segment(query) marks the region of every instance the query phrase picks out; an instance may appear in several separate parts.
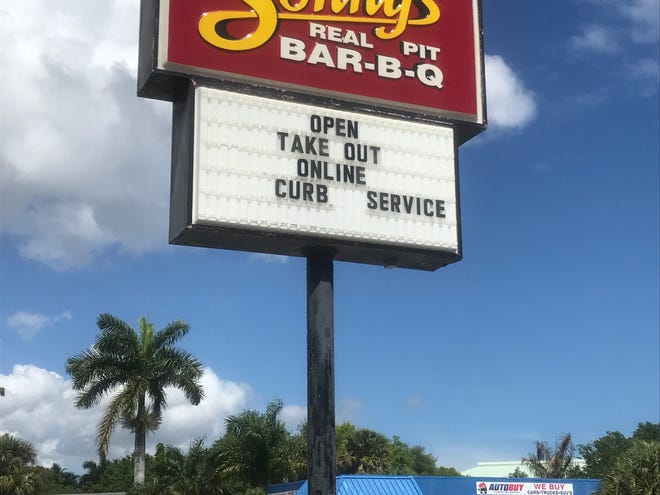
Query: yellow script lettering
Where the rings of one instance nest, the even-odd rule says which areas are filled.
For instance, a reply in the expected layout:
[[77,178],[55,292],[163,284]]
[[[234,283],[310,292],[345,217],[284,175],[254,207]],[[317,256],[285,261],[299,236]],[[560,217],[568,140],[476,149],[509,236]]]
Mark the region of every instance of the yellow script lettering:
[[[199,33],[207,42],[216,47],[232,51],[241,51],[253,49],[263,45],[272,37],[276,30],[278,21],[278,13],[272,1],[254,0],[242,0],[253,10],[249,11],[215,11],[204,13],[199,22],[198,27]],[[229,36],[225,28],[226,24],[232,21],[242,19],[251,19],[258,18],[258,24],[256,30],[243,38],[235,39]]]
[[[440,19],[440,10],[435,0],[328,0],[332,14],[322,13],[326,6],[326,0],[246,0],[242,0],[250,10],[240,11],[227,11],[219,10],[204,13],[199,22],[198,29],[202,38],[212,45],[222,49],[233,51],[242,51],[257,48],[268,42],[275,33],[281,20],[324,22],[334,22],[377,25],[373,33],[380,39],[387,40],[396,38],[403,34],[409,25],[432,25]],[[256,18],[258,22],[255,30],[241,38],[233,38],[226,28],[230,22]],[[419,13],[418,17],[410,18],[413,1],[418,5]],[[276,3],[278,1],[282,11],[278,11]],[[311,10],[304,11],[311,4]]]

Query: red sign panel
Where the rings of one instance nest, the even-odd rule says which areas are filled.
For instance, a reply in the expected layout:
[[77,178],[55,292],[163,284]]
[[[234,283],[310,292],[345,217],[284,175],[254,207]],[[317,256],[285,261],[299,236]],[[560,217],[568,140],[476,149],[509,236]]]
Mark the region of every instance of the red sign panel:
[[217,77],[300,91],[310,94],[334,97],[397,109],[428,113],[461,122],[484,124],[482,61],[478,0],[161,0],[158,67],[163,70]]

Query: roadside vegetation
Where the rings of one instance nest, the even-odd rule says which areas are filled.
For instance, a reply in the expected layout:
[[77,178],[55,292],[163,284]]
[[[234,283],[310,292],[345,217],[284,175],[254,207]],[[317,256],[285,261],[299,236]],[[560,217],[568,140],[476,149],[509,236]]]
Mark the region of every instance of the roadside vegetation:
[[[75,475],[54,463],[50,468],[35,466],[36,458],[34,447],[28,442],[6,435],[0,436],[0,495],[29,495],[63,493],[127,492],[133,495],[264,495],[267,484],[306,479],[306,445],[304,424],[297,432],[289,432],[278,418],[282,405],[280,401],[272,401],[264,412],[246,411],[227,419],[227,433],[216,440],[196,439],[184,450],[159,442],[153,455],[146,454],[146,474],[144,484],[135,486],[133,476],[133,456],[110,460],[84,462],[82,475]],[[660,423],[641,423],[629,439],[618,432],[610,432],[591,443],[577,446],[576,450],[586,463],[583,469],[569,468],[566,473],[553,473],[552,477],[591,478],[602,479],[599,495],[658,495],[660,487]],[[390,439],[375,431],[345,423],[337,427],[337,474],[435,475],[460,476],[454,468],[436,467],[436,459],[421,446],[411,446],[397,437]]]
[[[84,410],[97,405],[106,394],[111,398],[97,430],[98,460],[85,461],[82,474],[75,474],[56,464],[49,467],[38,466],[35,445],[7,433],[0,435],[0,495],[29,495],[78,493],[127,492],[131,495],[264,495],[268,484],[307,479],[307,444],[306,425],[302,424],[296,432],[290,432],[279,418],[283,405],[280,400],[273,400],[264,411],[247,410],[226,419],[225,433],[217,439],[197,438],[186,450],[158,442],[153,455],[146,454],[146,433],[158,430],[166,403],[166,387],[179,388],[193,405],[199,404],[204,395],[201,385],[202,364],[176,345],[190,330],[186,323],[176,320],[157,332],[146,318],[139,319],[137,331],[111,314],[101,314],[97,322],[100,331],[91,347],[67,360],[66,368],[78,393],[74,404]],[[536,450],[521,460],[537,477],[602,479],[600,495],[658,495],[660,491],[660,423],[639,423],[629,439],[619,432],[609,432],[591,443],[574,447],[570,434],[563,435],[552,449],[546,442],[536,442]],[[345,422],[336,428],[337,474],[363,474],[461,476],[455,468],[437,466],[437,460],[421,446],[411,446],[396,436],[389,438],[378,432]],[[112,460],[106,458],[111,435],[119,424],[135,435],[134,455]],[[586,464],[576,468],[573,458],[576,451]],[[519,469],[511,476],[525,476]]]
[[[645,422],[639,424],[630,438],[617,431],[607,433],[595,441],[574,447],[570,433],[562,435],[553,448],[546,442],[536,442],[535,451],[522,458],[522,462],[532,473],[535,477],[546,478],[586,478],[602,480],[600,495],[660,495],[660,423]],[[528,477],[522,470],[517,469],[509,477]],[[584,465],[580,466],[573,462],[576,457],[584,461]]]
[[[226,434],[214,441],[202,438],[194,440],[186,450],[160,443],[156,447],[154,454],[145,456],[146,476],[143,484],[134,484],[133,471],[133,455],[114,460],[86,461],[83,466],[84,473],[78,476],[65,470],[55,464],[50,468],[34,466],[35,457],[26,457],[15,465],[25,480],[31,480],[32,488],[21,491],[4,491],[0,487],[0,495],[23,495],[65,493],[92,493],[128,491],[132,494],[175,495],[264,495],[267,484],[306,479],[307,473],[305,425],[301,426],[297,432],[289,432],[278,418],[283,404],[277,400],[270,403],[264,412],[248,410],[226,419]],[[421,446],[411,446],[397,437],[390,439],[375,431],[345,423],[337,427],[337,444],[338,474],[391,474],[460,476],[454,468],[436,467],[436,459]]]

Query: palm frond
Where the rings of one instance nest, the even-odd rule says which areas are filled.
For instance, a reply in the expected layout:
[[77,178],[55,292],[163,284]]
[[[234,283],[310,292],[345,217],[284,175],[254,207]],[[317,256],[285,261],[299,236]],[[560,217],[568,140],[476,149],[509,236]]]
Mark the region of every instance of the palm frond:
[[560,478],[565,476],[572,462],[573,452],[573,448],[570,433],[562,436],[555,449],[552,451],[546,442],[536,442],[536,452],[527,456],[522,459],[522,463],[528,466],[534,475],[540,477]]
[[203,373],[203,367],[200,362],[189,353],[182,350],[170,347],[164,347],[157,350],[154,354],[154,375],[163,377],[172,376],[178,373],[184,373],[189,374],[191,378],[198,379],[202,377]]
[[88,383],[94,379],[98,372],[97,368],[92,364],[97,360],[100,355],[98,351],[95,347],[92,347],[87,350],[67,359],[65,366],[66,372],[72,376],[74,382],[73,385],[74,389],[78,390],[84,388]]
[[159,383],[161,387],[173,386],[182,390],[189,401],[195,405],[199,404],[204,397],[204,391],[199,381],[203,375],[203,367],[201,363],[190,354],[184,351],[168,347],[159,349],[154,358],[154,367],[153,378]]
[[85,409],[92,407],[98,403],[106,393],[111,392],[113,388],[126,382],[135,371],[136,363],[127,361],[120,361],[114,356],[99,353],[98,349],[93,347],[84,352],[67,360],[66,369],[73,379],[73,389],[80,391],[76,401],[76,406]]
[[120,377],[100,378],[94,382],[87,388],[83,390],[77,395],[75,404],[77,408],[85,409],[89,409],[99,404],[99,403],[105,395],[111,393],[116,388],[126,382]]
[[189,325],[181,320],[175,320],[159,331],[155,333],[153,343],[154,349],[161,349],[159,348],[170,346],[186,335],[189,331]]
[[105,331],[98,335],[95,346],[103,355],[111,355],[126,360],[135,360],[139,358],[140,352],[140,343],[137,335],[131,330],[126,331],[120,329],[113,331]]
[[140,354],[144,357],[153,355],[153,349],[154,327],[153,323],[149,322],[145,317],[140,317],[138,324],[139,332],[140,350]]
[[[167,395],[160,383],[154,381],[150,381],[147,393],[150,400],[151,401],[149,413],[151,419],[151,423],[157,427],[159,426],[162,421],[162,410],[167,406]],[[152,431],[156,429],[153,427]]]
[[[97,338],[96,343],[88,349],[68,359],[65,366],[67,373],[73,377],[73,388],[80,391],[95,381],[106,379],[111,376],[121,377],[132,371],[136,366],[137,361],[134,348],[135,338],[123,334],[121,329],[115,333],[103,331]],[[132,330],[128,330],[132,334]]]
[[102,418],[97,427],[97,444],[100,456],[104,456],[107,454],[109,446],[110,438],[116,426],[119,421],[125,407],[125,398],[123,393],[120,393],[116,396],[115,396],[107,407]]
[[133,332],[133,329],[124,321],[120,319],[109,313],[101,313],[97,319],[97,325],[100,330],[104,331],[113,331],[119,329],[126,333]]
[[205,396],[202,386],[198,384],[195,380],[191,380],[186,377],[180,377],[182,378],[172,383],[183,391],[186,398],[191,404],[195,405],[199,405]]

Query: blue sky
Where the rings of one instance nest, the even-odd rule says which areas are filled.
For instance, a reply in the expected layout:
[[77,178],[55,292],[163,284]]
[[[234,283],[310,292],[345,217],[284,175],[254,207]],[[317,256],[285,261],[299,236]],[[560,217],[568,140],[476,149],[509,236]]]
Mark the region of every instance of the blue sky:
[[[560,2],[485,0],[484,19],[490,129],[459,149],[464,260],[432,273],[335,263],[336,417],[424,447],[443,464],[465,469],[481,461],[518,459],[531,451],[536,440],[552,441],[563,432],[572,432],[576,443],[587,443],[615,429],[629,435],[640,421],[659,421],[659,187],[658,0],[567,0]],[[94,428],[99,412],[76,412],[63,362],[93,343],[97,315],[108,311],[134,325],[142,314],[161,327],[175,318],[187,321],[192,329],[182,344],[205,364],[206,401],[195,409],[173,392],[163,427],[147,441],[187,446],[192,438],[206,434],[211,441],[221,435],[225,416],[247,408],[263,409],[274,397],[285,401],[284,418],[292,427],[303,418],[306,398],[305,261],[298,259],[167,245],[170,105],[135,97],[138,2],[115,0],[92,6],[84,0],[26,1],[0,5],[0,64],[6,68],[0,99],[0,287],[0,383],[8,392],[0,401],[0,430],[35,442],[41,463],[57,462],[80,473],[82,461],[94,458]],[[112,442],[111,455],[127,454],[133,442],[120,431]]]

